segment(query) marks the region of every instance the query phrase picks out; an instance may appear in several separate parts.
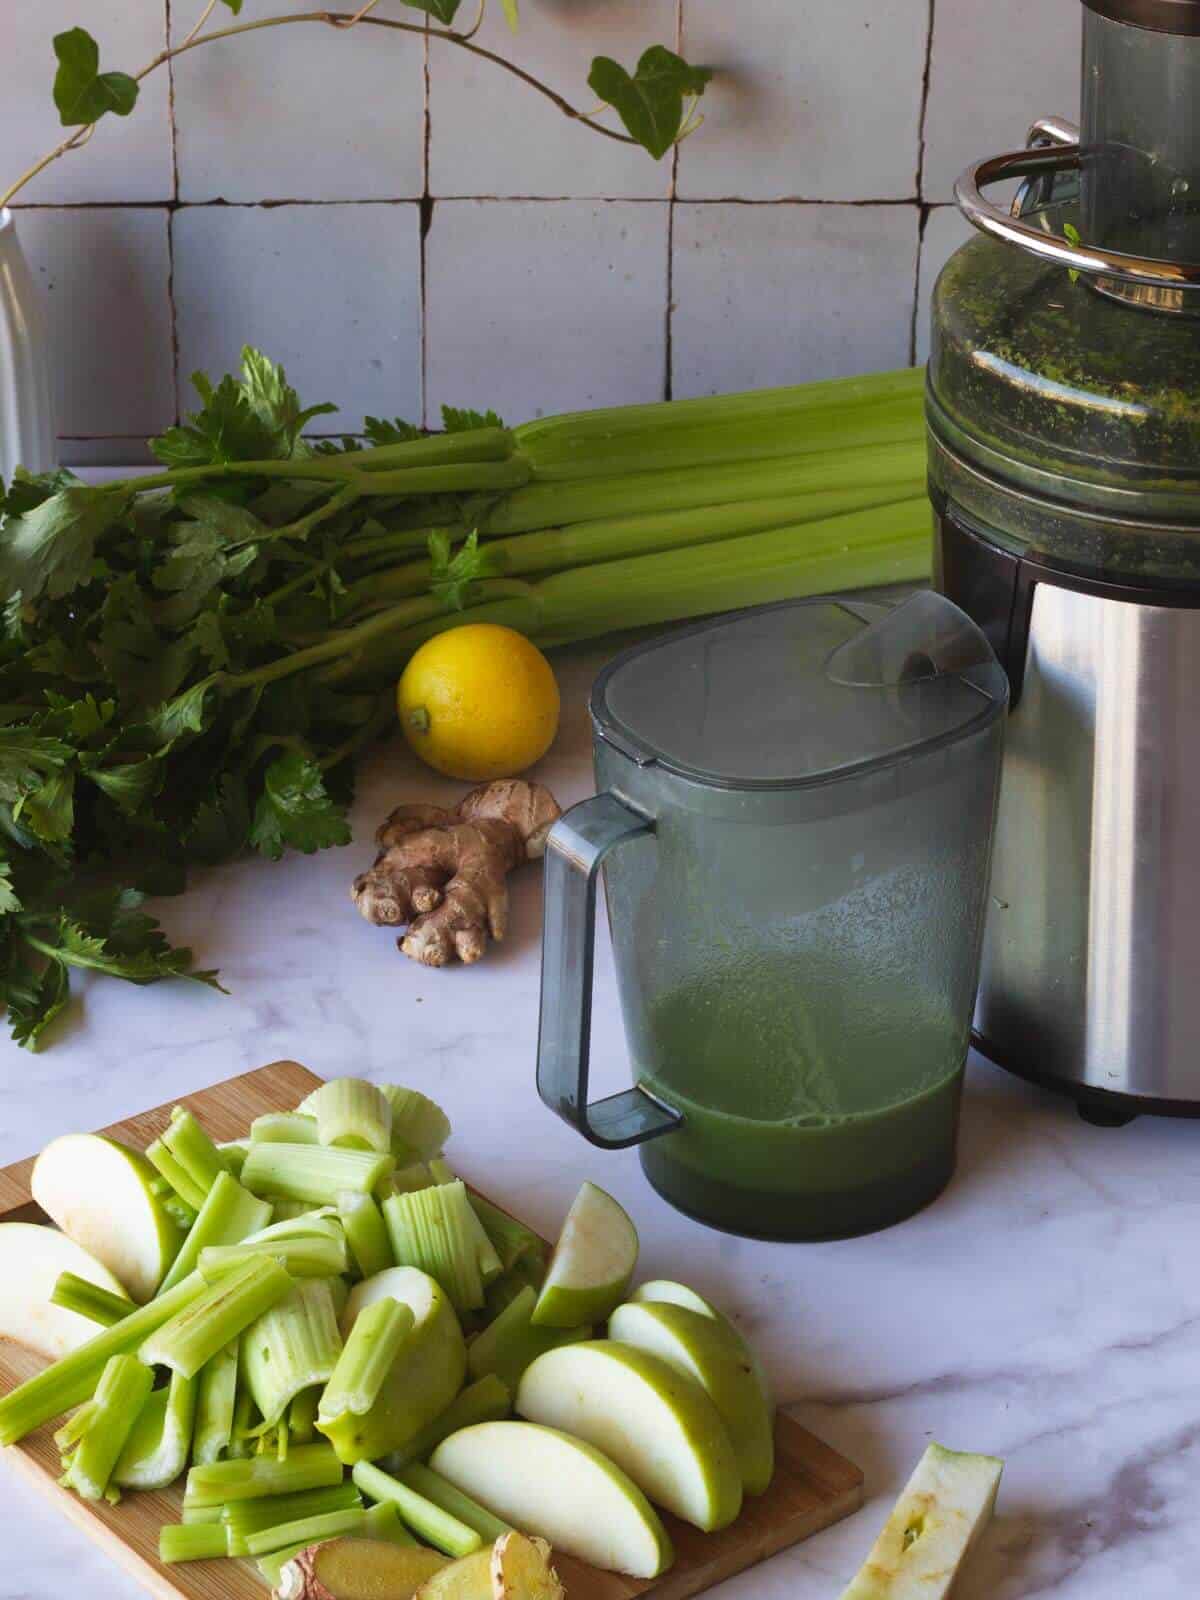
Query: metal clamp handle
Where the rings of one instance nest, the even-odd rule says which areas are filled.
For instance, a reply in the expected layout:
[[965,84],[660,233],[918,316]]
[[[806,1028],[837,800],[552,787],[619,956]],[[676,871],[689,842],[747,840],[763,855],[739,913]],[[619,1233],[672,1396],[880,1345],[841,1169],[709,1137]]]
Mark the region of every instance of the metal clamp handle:
[[594,1145],[610,1149],[624,1148],[670,1132],[682,1125],[682,1116],[638,1086],[589,1105],[588,1094],[597,881],[604,856],[622,843],[654,833],[654,823],[605,793],[574,806],[559,819],[547,837],[545,858],[543,948],[537,1071],[537,1088],[544,1103]]
[[[1178,290],[1200,289],[1200,264],[1129,254],[1093,244],[1074,243],[1025,222],[984,198],[981,191],[988,185],[1015,177],[1040,178],[1062,171],[1080,169],[1082,153],[1079,143],[1063,144],[1055,140],[1051,144],[992,157],[968,168],[955,183],[955,197],[959,208],[976,229],[1082,274],[1107,277],[1141,285]],[[1052,119],[1034,127],[1047,136],[1054,125]]]

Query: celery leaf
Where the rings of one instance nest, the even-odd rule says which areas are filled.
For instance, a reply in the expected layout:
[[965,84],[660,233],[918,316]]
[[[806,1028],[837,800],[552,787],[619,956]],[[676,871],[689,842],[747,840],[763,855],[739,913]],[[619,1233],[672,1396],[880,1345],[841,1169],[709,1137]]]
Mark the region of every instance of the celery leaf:
[[215,389],[203,373],[196,372],[192,380],[204,403],[202,410],[191,415],[186,423],[174,426],[150,443],[157,460],[169,467],[199,466],[249,460],[277,459],[291,451],[281,448],[281,434],[265,422],[239,383],[228,374]]
[[410,442],[424,437],[421,429],[398,418],[387,420],[368,415],[364,421],[364,436],[374,446],[378,447],[398,443]]
[[127,497],[103,489],[75,485],[63,488],[22,513],[7,517],[0,532],[0,589],[7,598],[20,591],[27,604],[45,593],[51,599],[61,598],[92,579],[95,542],[125,516],[128,506]]
[[322,403],[302,409],[295,389],[288,385],[283,367],[273,362],[261,352],[248,345],[243,347],[241,389],[250,406],[267,428],[275,435],[280,446],[278,453],[285,458],[296,455],[303,427],[316,416],[337,412],[338,408],[331,403]]
[[432,16],[447,26],[451,25],[461,4],[461,0],[401,0],[405,5]]
[[495,570],[494,554],[486,548],[480,549],[478,531],[474,529],[453,556],[449,537],[444,531],[436,530],[430,533],[427,541],[430,559],[430,591],[449,610],[463,610],[475,583]]
[[490,409],[484,412],[444,405],[441,410],[444,431],[449,434],[464,432],[487,428],[504,428],[504,423],[496,412]]
[[309,854],[328,846],[349,844],[351,835],[343,811],[328,793],[320,769],[315,762],[297,751],[291,751],[273,762],[266,771],[263,792],[259,799],[249,838],[252,845],[273,860],[279,859],[288,847]]
[[694,68],[676,54],[662,46],[654,46],[643,53],[633,75],[610,57],[596,57],[587,81],[599,98],[616,110],[630,136],[658,160],[676,143],[683,127],[686,98],[702,96],[713,74],[708,68]]
[[126,73],[110,71],[102,74],[99,70],[99,49],[95,40],[86,30],[77,27],[53,36],[53,48],[59,64],[54,78],[53,97],[63,126],[72,127],[92,124],[109,111],[124,117],[132,111],[138,96],[138,84]]

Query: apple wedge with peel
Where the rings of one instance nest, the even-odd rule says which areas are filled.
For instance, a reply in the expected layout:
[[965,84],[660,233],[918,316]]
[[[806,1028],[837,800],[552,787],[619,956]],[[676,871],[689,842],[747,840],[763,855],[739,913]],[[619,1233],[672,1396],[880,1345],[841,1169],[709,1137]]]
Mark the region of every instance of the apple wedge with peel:
[[700,1384],[656,1355],[613,1340],[597,1340],[561,1347],[537,1358],[523,1373],[514,1409],[527,1420],[563,1430],[584,1440],[612,1459],[654,1502],[708,1533],[726,1526],[738,1515],[742,1501],[742,1477],[733,1443],[716,1407]]
[[770,1409],[774,1409],[773,1389],[765,1368],[757,1353],[731,1320],[693,1289],[676,1281],[657,1279],[642,1283],[629,1298],[636,1303],[667,1303],[681,1306],[717,1321],[739,1345],[752,1369]]
[[60,1229],[109,1270],[137,1303],[151,1299],[185,1237],[155,1192],[157,1173],[141,1153],[98,1134],[70,1134],[53,1140],[34,1162],[30,1182],[33,1199]]
[[990,1520],[1003,1468],[1002,1460],[985,1455],[951,1451],[935,1443],[927,1448],[862,1568],[843,1593],[842,1600],[947,1600],[963,1565]]
[[125,1287],[98,1261],[65,1234],[42,1224],[16,1222],[0,1224],[0,1338],[11,1340],[51,1360],[57,1360],[90,1340],[98,1332],[97,1325],[87,1317],[53,1304],[50,1299],[60,1274],[68,1271],[112,1293],[125,1297]]
[[670,1566],[674,1556],[667,1532],[644,1494],[612,1460],[583,1441],[556,1430],[521,1421],[496,1421],[465,1428],[443,1440],[431,1458],[430,1467],[503,1520],[529,1534],[547,1540],[553,1548],[597,1567],[644,1579],[655,1578]]
[[608,1193],[589,1182],[584,1182],[570,1208],[552,1256],[531,1320],[534,1327],[572,1328],[604,1321],[627,1293],[638,1256],[638,1236],[630,1217]]
[[739,1338],[732,1337],[724,1322],[677,1304],[626,1302],[611,1315],[608,1327],[609,1337],[662,1358],[677,1371],[698,1382],[711,1399],[727,1428],[737,1456],[745,1493],[762,1494],[770,1484],[774,1468],[773,1414]]

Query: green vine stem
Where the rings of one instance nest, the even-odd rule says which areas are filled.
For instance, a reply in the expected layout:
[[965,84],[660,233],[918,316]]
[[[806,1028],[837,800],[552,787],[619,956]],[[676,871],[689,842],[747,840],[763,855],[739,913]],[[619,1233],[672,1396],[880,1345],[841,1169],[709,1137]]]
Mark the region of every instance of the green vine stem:
[[[409,23],[370,15],[367,5],[354,12],[312,11],[261,19],[203,32],[199,31],[213,10],[214,0],[205,9],[196,25],[179,45],[164,49],[132,77],[138,83],[167,63],[200,46],[244,34],[296,24],[322,24],[345,32],[357,27],[377,27],[450,43],[507,71],[553,103],[568,118],[609,139],[626,144],[638,144],[630,135],[608,127],[595,119],[595,113],[579,110],[557,91],[515,63],[473,41],[479,21],[467,32],[435,28],[419,23]],[[0,209],[9,204],[23,188],[62,155],[79,148],[90,139],[96,123],[78,128],[30,167],[0,195]]]

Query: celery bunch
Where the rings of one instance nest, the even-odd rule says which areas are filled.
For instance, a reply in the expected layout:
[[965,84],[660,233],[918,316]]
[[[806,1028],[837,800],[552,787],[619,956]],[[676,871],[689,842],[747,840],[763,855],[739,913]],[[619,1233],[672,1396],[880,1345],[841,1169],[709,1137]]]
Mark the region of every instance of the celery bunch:
[[[91,488],[63,473],[19,477],[0,494],[0,659],[8,741],[0,747],[1,978],[16,1039],[33,1046],[66,1001],[69,968],[84,967],[143,983],[182,973],[212,984],[139,908],[142,881],[182,883],[187,868],[255,849],[270,857],[348,842],[346,808],[354,755],[394,723],[393,682],[417,645],[461,621],[504,622],[547,646],[749,604],[926,576],[929,556],[920,373],[907,371],[745,395],[573,414],[506,429],[494,416],[448,411],[446,434],[424,437],[406,424],[368,418],[362,440],[310,445],[299,435],[305,413],[281,369],[248,349],[240,379],[198,380],[202,409],[154,443],[163,472]],[[215,1175],[210,1153],[166,1136],[155,1157],[179,1203],[199,1211]],[[404,1099],[391,1107],[390,1152],[402,1167],[438,1154],[446,1133]],[[387,1116],[370,1096],[372,1110],[343,1108],[351,1154],[381,1149]],[[88,892],[90,870],[125,866],[127,889]]]

